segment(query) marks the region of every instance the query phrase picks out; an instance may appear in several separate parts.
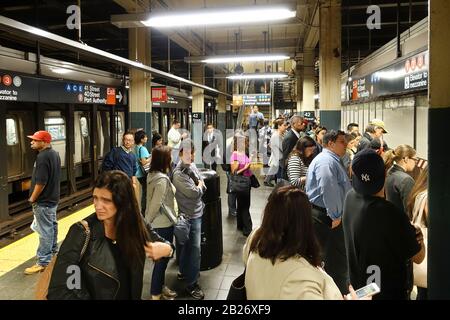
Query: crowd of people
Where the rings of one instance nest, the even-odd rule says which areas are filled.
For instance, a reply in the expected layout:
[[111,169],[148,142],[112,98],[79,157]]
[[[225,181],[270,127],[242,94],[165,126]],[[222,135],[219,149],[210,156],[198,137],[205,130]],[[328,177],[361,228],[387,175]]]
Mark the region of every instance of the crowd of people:
[[[416,150],[405,144],[389,150],[384,137],[387,132],[383,121],[373,118],[361,136],[357,123],[348,124],[346,132],[308,123],[302,116],[280,117],[273,121],[273,127],[255,107],[249,119],[249,130],[237,130],[221,150],[222,136],[211,124],[207,124],[202,144],[203,164],[216,171],[218,161],[226,171],[229,214],[236,217],[236,227],[247,239],[243,252],[246,269],[246,284],[248,299],[341,299],[355,296],[351,285],[358,289],[375,280],[382,291],[373,299],[409,299],[413,285],[418,285],[418,299],[426,299],[426,256],[428,206],[427,201],[427,171],[423,170],[416,182],[411,175],[416,166]],[[146,256],[154,260],[150,293],[153,300],[173,300],[178,294],[165,285],[165,273],[169,259],[176,249],[179,264],[178,280],[186,282],[186,291],[193,299],[204,299],[204,293],[198,282],[201,256],[200,241],[202,216],[205,205],[201,199],[207,188],[195,163],[195,148],[187,133],[180,130],[180,123],[175,120],[168,134],[167,146],[157,132],[152,132],[152,150],[147,149],[148,135],[142,130],[124,133],[121,146],[114,148],[104,156],[101,172],[93,188],[94,214],[85,219],[91,231],[88,252],[83,251],[85,228],[79,224],[72,226],[58,253],[48,292],[48,299],[72,298],[77,299],[139,299],[142,288],[143,268]],[[44,270],[58,251],[56,244],[57,229],[56,210],[59,197],[59,156],[51,148],[51,136],[43,130],[31,136],[33,148],[39,151],[33,176],[30,197],[35,218],[32,226],[40,237],[37,264],[25,270],[28,275]],[[264,185],[274,189],[265,207],[261,226],[254,230],[251,215],[251,188],[259,185],[252,169],[251,130],[257,131],[257,150],[267,154]],[[82,289],[75,291],[64,288],[66,279],[65,268],[71,264],[78,264],[83,274]],[[172,216],[185,218],[189,227],[188,241],[181,243],[174,237],[175,221]],[[237,176],[248,182],[245,187],[235,191],[232,186]]]

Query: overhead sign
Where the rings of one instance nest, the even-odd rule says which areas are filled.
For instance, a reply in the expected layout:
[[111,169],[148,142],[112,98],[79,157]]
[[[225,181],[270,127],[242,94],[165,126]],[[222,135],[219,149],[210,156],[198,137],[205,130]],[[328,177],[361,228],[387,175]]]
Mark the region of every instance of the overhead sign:
[[9,72],[5,71],[0,71],[0,101],[16,101],[29,102],[38,101],[39,97],[38,88],[38,80],[32,77],[24,76]]
[[167,88],[165,87],[152,87],[151,98],[152,96],[152,102],[166,102],[168,97],[167,94]]
[[315,120],[315,111],[304,111],[303,114],[304,119],[305,119],[311,122]]
[[369,99],[392,94],[409,92],[419,90],[426,90],[428,87],[428,72],[429,58],[428,51],[424,51],[405,59],[402,59],[387,67],[363,77],[354,79],[349,84],[349,96],[343,96],[343,101],[350,100],[355,101]]
[[271,104],[271,94],[247,94],[243,95],[233,95],[233,106],[235,107],[244,105],[245,106],[254,106],[252,105],[261,106],[270,106]]
[[126,104],[125,89],[113,87],[108,87],[101,85],[81,83],[82,82],[47,79],[23,75],[12,72],[0,71],[1,80],[0,89],[0,100],[41,102],[52,103],[100,104],[105,105],[122,105]]

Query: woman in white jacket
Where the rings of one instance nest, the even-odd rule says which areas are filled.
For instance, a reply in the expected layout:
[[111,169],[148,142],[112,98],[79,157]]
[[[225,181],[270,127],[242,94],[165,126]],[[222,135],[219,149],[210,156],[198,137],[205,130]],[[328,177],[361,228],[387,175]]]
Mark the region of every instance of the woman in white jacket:
[[[173,222],[168,218],[168,214],[177,215],[175,195],[175,189],[167,175],[171,167],[171,148],[167,146],[157,146],[152,151],[152,159],[147,177],[147,205],[145,214],[145,218],[159,235],[171,243],[173,242],[173,235],[174,229]],[[165,271],[167,267],[168,259],[163,259],[155,263],[152,275],[151,288],[151,295],[153,300],[171,300],[175,298],[177,293],[164,286],[165,275]]]
[[286,300],[321,299],[332,300],[343,299],[342,295],[331,277],[322,269],[318,243],[314,232],[311,211],[311,206],[304,192],[293,186],[285,186],[273,191],[264,210],[264,214],[261,227],[252,232],[244,247],[243,254],[243,259],[246,264],[245,283],[247,300]]

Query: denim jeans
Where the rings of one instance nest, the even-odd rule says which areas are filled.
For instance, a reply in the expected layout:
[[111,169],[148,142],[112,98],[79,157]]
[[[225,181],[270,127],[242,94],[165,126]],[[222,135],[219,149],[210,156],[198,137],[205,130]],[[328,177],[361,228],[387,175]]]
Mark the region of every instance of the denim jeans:
[[184,245],[180,247],[180,257],[179,266],[181,274],[185,277],[187,282],[188,286],[194,285],[197,281],[199,276],[201,257],[201,249],[200,245],[201,241],[201,232],[202,216],[194,219],[189,219],[190,225],[190,230],[189,239]]
[[145,176],[143,177],[137,178],[139,182],[141,185],[141,191],[142,189],[141,196],[141,212],[144,217],[145,217],[146,206],[147,202],[147,176]]
[[52,207],[35,203],[32,207],[34,218],[31,229],[39,234],[39,245],[37,251],[38,264],[42,266],[48,265],[53,255],[54,255],[58,252],[57,243],[58,224],[56,219],[57,205]]
[[[155,262],[152,274],[151,285],[151,292],[150,290],[151,295],[157,295],[161,294],[162,290],[165,280],[165,273],[168,263],[169,259],[163,258]],[[174,227],[160,228],[153,229],[163,238],[171,243],[173,242],[173,235]]]

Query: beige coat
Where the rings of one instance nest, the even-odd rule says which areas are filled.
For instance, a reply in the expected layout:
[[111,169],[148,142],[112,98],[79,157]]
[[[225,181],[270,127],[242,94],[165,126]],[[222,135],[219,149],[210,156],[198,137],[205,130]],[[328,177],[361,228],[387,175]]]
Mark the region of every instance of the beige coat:
[[247,264],[245,283],[246,291],[248,300],[342,300],[343,298],[338,288],[331,277],[321,269],[313,266],[305,259],[300,256],[283,261],[278,260],[273,266],[269,259],[263,259],[257,254],[253,252],[248,257],[248,250],[253,233],[248,238],[243,250],[243,259]]

